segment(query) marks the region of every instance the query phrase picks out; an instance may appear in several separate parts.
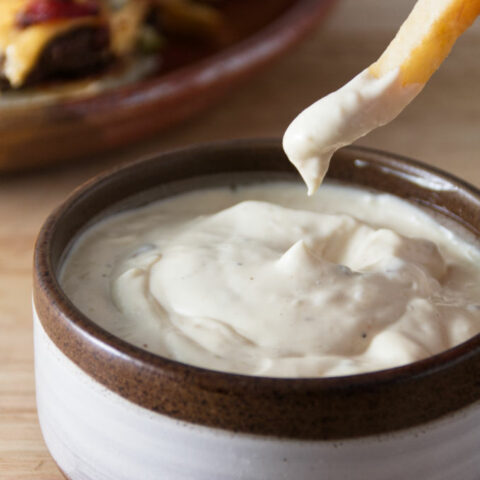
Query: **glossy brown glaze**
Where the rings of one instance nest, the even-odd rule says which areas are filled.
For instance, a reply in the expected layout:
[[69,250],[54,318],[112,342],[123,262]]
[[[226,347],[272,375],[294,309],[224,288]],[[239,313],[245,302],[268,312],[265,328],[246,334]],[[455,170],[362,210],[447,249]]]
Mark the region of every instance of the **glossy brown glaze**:
[[90,97],[58,101],[39,106],[29,105],[25,107],[0,107],[0,171],[15,170],[83,157],[105,151],[137,141],[192,116],[219,99],[257,70],[298,42],[324,18],[335,0],[271,0],[259,2],[252,8],[254,0],[229,2],[224,12],[231,27],[233,43],[220,51],[203,58],[190,56],[169,66],[169,72],[160,72],[151,78],[124,87],[108,90]]
[[[56,277],[61,258],[71,239],[94,217],[109,209],[140,191],[157,187],[156,192],[131,202],[136,203],[190,189],[199,177],[213,180],[218,173],[230,175],[248,172],[252,181],[280,175],[296,178],[296,174],[284,155],[278,141],[255,141],[221,143],[168,153],[121,168],[93,180],[75,192],[46,222],[38,238],[35,256],[34,298],[37,311],[45,330],[56,345],[81,368],[99,382],[120,395],[148,409],[176,418],[203,425],[256,434],[308,439],[341,439],[388,432],[424,423],[475,402],[480,398],[480,336],[436,356],[402,367],[360,375],[317,379],[291,379],[252,377],[211,371],[165,359],[128,344],[101,329],[78,311],[63,294]],[[435,210],[459,222],[476,235],[480,235],[480,191],[449,175],[414,161],[383,153],[359,148],[346,148],[335,156],[328,174],[329,178],[392,193]],[[432,180],[443,183],[443,190],[431,190],[420,185]],[[218,176],[212,183],[226,182]]]

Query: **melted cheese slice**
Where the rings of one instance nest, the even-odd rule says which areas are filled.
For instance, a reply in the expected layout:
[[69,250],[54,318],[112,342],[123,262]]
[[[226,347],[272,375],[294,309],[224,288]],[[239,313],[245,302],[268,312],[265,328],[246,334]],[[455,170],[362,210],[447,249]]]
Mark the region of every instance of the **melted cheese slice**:
[[71,30],[84,26],[95,26],[104,24],[105,20],[100,16],[57,20],[35,25],[22,29],[16,27],[16,19],[18,15],[26,6],[30,0],[0,0],[0,55],[3,65],[3,74],[9,81],[13,88],[20,87],[34,68],[41,54],[49,43],[57,37]]

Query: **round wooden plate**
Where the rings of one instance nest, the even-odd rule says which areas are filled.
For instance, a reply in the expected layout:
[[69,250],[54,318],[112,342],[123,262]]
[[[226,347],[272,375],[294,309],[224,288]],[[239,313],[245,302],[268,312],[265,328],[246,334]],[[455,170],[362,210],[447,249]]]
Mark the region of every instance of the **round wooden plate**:
[[[231,44],[215,52],[205,52],[193,45],[172,44],[171,50],[163,53],[162,66],[153,76],[127,85],[72,97],[58,98],[40,102],[26,95],[22,101],[0,103],[0,171],[16,170],[67,160],[98,153],[137,141],[189,117],[217,100],[259,68],[297,42],[324,18],[335,0],[235,0],[227,4],[224,14],[232,33]],[[45,88],[51,94],[53,86]]]

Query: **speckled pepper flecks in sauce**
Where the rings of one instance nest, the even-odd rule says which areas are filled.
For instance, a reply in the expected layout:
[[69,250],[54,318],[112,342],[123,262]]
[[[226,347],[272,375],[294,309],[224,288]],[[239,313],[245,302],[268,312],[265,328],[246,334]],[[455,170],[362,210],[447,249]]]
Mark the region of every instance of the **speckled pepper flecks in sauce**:
[[77,307],[104,328],[138,346],[172,359],[212,369],[255,375],[294,377],[343,375],[394,367],[433,355],[470,338],[480,331],[480,250],[432,218],[427,213],[395,197],[332,184],[324,185],[313,197],[307,198],[301,186],[291,183],[200,190],[112,216],[89,229],[76,242],[62,269],[61,285]]

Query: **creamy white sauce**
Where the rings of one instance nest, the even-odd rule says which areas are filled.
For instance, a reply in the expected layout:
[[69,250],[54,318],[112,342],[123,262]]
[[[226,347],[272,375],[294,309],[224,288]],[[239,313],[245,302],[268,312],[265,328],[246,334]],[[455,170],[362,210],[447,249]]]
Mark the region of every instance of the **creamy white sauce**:
[[395,197],[327,184],[311,198],[306,198],[301,186],[287,182],[228,189],[222,188],[192,192],[109,217],[93,226],[77,240],[61,271],[61,285],[77,307],[106,330],[142,348],[179,361],[217,370],[254,375],[289,377],[310,377],[352,374],[401,365],[433,355],[466,340],[480,332],[480,254],[477,249],[419,209]]
[[283,147],[290,160],[299,171],[307,186],[309,196],[319,187],[326,173],[332,156],[336,150],[353,142],[376,128],[393,120],[423,88],[424,84],[416,84],[402,85],[400,71],[396,69],[379,78],[375,77],[366,69],[341,88],[321,99],[300,113],[286,130],[283,140]]

